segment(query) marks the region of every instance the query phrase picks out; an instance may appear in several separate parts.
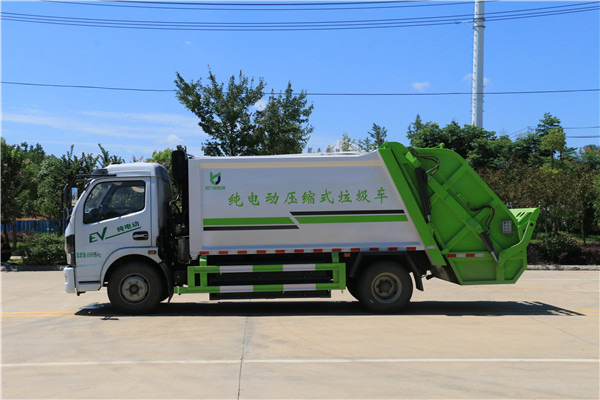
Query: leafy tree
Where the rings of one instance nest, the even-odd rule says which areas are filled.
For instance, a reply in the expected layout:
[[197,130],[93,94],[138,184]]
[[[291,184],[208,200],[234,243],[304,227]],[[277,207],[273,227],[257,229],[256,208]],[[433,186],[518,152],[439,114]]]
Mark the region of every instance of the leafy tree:
[[168,148],[165,149],[161,151],[156,150],[152,152],[152,157],[146,160],[148,162],[153,162],[158,163],[162,165],[166,168],[169,169],[171,165],[171,155],[173,151],[172,149]]
[[541,138],[535,132],[529,132],[516,139],[513,144],[512,150],[513,158],[534,167],[539,167],[544,164],[544,159],[541,154]]
[[467,161],[476,170],[483,168],[502,168],[507,162],[511,162],[513,143],[508,136],[500,136],[502,137],[485,138],[481,137],[474,139],[474,140],[468,153]]
[[412,146],[424,148],[435,147],[439,146],[441,143],[445,143],[446,139],[442,130],[437,123],[431,122],[423,123],[418,113],[415,122],[409,125],[407,133],[407,137],[410,141]]
[[545,136],[541,137],[540,146],[541,150],[549,153],[551,164],[551,168],[555,169],[555,153],[558,153],[558,159],[561,163],[561,166],[564,167],[564,161],[574,159],[575,152],[575,148],[566,147],[566,138],[564,130],[561,126],[551,129]]
[[387,129],[378,125],[374,123],[371,129],[368,133],[368,136],[363,140],[358,140],[358,149],[362,151],[369,152],[374,151],[382,145],[387,141]]
[[[62,219],[61,212],[62,200],[62,190],[65,184],[69,182],[68,174],[68,170],[62,160],[54,156],[49,156],[43,161],[37,178],[39,182],[38,191],[38,197],[36,201],[36,205],[41,215],[50,220],[54,220],[58,221]],[[60,222],[58,229],[60,231]]]
[[[407,136],[410,141],[412,146],[425,148],[430,147],[437,147],[442,144],[447,148],[454,151],[466,159],[476,160],[478,165],[486,165],[492,163],[494,157],[490,157],[491,153],[502,148],[502,152],[506,153],[507,142],[505,138],[494,146],[488,146],[487,142],[497,140],[494,132],[487,131],[479,127],[471,125],[466,125],[462,128],[455,120],[441,129],[437,123],[429,122],[423,124],[418,114],[415,122],[409,126]],[[479,149],[483,152],[480,154],[476,153]]]
[[161,151],[154,150],[152,154],[152,157],[146,160],[146,162],[152,162],[160,164],[167,169],[173,186],[177,186],[178,182],[173,178],[172,169],[172,164],[171,155],[173,151],[171,148],[167,148]]
[[209,137],[202,147],[205,154],[211,156],[225,156],[248,155],[256,154],[257,142],[255,136],[254,112],[251,108],[263,97],[264,81],[260,78],[257,87],[254,87],[254,79],[250,80],[240,72],[237,79],[232,75],[225,91],[223,83],[218,83],[214,74],[209,70],[209,82],[205,85],[201,80],[186,82],[178,72],[175,82],[177,89],[177,99],[200,119],[198,124]]
[[340,152],[348,152],[357,151],[356,141],[353,139],[351,139],[347,133],[344,133],[341,140],[340,140],[333,145],[329,145],[326,150],[327,153]]
[[578,155],[576,161],[584,165],[588,168],[592,170],[596,171],[600,170],[600,146],[596,145],[589,145],[580,150]]
[[24,153],[26,158],[30,160],[34,165],[40,165],[46,156],[45,152],[40,144],[38,143],[34,146],[30,145],[26,142],[22,142],[19,146]]
[[277,96],[272,91],[265,109],[258,112],[255,121],[256,126],[257,154],[266,155],[301,153],[305,146],[313,129],[308,123],[308,119],[313,109],[313,105],[307,106],[306,92],[302,92],[297,96],[293,94],[292,85],[290,81],[284,93]]
[[[120,157],[112,156],[99,145],[102,155],[95,156],[91,153],[87,153],[82,152],[80,157],[74,154],[74,145],[71,145],[70,150],[59,158],[52,156],[46,158],[42,164],[38,175],[39,189],[39,195],[36,201],[36,205],[40,214],[51,220],[57,221],[57,233],[62,232],[64,227],[61,213],[63,204],[62,201],[62,191],[65,185],[74,181],[77,175],[82,174],[91,174],[98,165],[102,166],[103,163],[121,159]],[[84,186],[81,184],[77,187],[81,192]]]
[[597,172],[587,168],[583,165],[578,166],[562,173],[568,176],[570,186],[562,189],[569,192],[569,201],[568,205],[572,225],[571,230],[577,229],[581,235],[585,244],[589,233],[600,221],[595,212],[595,204],[600,196],[599,188],[595,186],[596,181],[599,175]]
[[543,137],[547,135],[554,129],[560,127],[561,122],[560,119],[547,112],[544,115],[543,119],[540,120],[534,133],[540,137]]
[[248,79],[241,71],[238,77],[232,76],[229,81],[226,90],[223,83],[218,83],[214,74],[209,69],[209,78],[206,86],[201,80],[186,82],[178,73],[176,83],[178,100],[199,118],[199,125],[210,138],[201,146],[205,154],[211,156],[261,155],[275,154],[300,153],[306,144],[313,129],[307,122],[314,106],[307,106],[306,93],[302,92],[295,96],[290,82],[285,91],[277,96],[272,91],[264,110],[259,110],[255,104],[264,97],[265,82],[260,78],[256,87],[254,87],[254,79]]
[[103,147],[99,142],[98,145],[100,149],[100,153],[98,157],[98,162],[100,167],[105,167],[111,164],[121,164],[125,162],[123,158],[119,156],[115,155],[112,155],[106,150]]
[[407,135],[408,138],[411,139],[413,135],[420,131],[424,128],[424,125],[420,116],[420,114],[417,114],[414,122],[412,123],[408,126]]
[[[7,225],[12,223],[13,229],[16,227],[16,219],[25,215],[25,211],[31,211],[31,199],[36,199],[36,190],[35,165],[27,158],[27,154],[22,147],[15,145],[10,146],[6,142],[4,138],[1,138],[1,156],[2,160],[1,179],[1,220],[4,225],[5,233],[7,232]],[[13,248],[16,247],[16,235],[13,235]]]

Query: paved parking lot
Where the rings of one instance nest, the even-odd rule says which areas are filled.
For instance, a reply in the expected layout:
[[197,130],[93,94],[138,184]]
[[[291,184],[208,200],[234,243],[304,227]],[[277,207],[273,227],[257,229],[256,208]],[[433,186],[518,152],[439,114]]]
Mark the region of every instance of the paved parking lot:
[[197,398],[224,399],[331,399],[498,398],[599,399],[599,271],[527,271],[516,285],[461,287],[434,279],[426,282],[425,292],[415,291],[410,307],[401,315],[370,315],[347,293],[336,293],[331,300],[266,301],[210,303],[201,295],[176,296],[171,304],[163,304],[154,315],[132,317],[115,313],[108,303],[105,290],[76,296],[63,293],[61,271],[49,272],[2,272],[2,398],[75,398],[172,399]]

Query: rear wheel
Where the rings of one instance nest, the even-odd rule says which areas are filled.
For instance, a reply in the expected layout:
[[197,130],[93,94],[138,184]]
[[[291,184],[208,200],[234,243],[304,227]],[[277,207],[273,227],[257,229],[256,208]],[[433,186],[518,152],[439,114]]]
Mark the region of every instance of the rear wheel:
[[406,269],[400,265],[390,261],[379,261],[368,267],[360,276],[359,289],[359,295],[361,303],[372,311],[379,313],[392,313],[397,312],[407,305],[412,295],[413,289],[412,279]]
[[160,276],[156,270],[147,264],[139,262],[125,263],[121,266],[112,274],[108,283],[108,296],[113,306],[123,313],[134,314],[141,314],[149,312],[160,302],[163,295],[164,288],[164,284]]

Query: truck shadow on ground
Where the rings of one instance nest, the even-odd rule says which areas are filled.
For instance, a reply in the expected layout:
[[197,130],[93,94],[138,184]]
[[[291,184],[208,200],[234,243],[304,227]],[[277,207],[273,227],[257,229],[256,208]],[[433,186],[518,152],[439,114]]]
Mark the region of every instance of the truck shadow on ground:
[[[252,300],[254,301],[214,303],[161,303],[152,313],[135,317],[171,317],[194,316],[254,316],[258,317],[269,316],[374,316],[357,301],[295,301],[273,302]],[[400,313],[392,314],[397,317],[408,316],[444,315],[449,316],[482,316],[489,317],[512,316],[585,316],[578,312],[540,302],[492,301],[424,301],[411,303]],[[83,308],[74,314],[78,316],[99,317],[110,319],[130,316],[119,312],[109,303],[96,303]]]

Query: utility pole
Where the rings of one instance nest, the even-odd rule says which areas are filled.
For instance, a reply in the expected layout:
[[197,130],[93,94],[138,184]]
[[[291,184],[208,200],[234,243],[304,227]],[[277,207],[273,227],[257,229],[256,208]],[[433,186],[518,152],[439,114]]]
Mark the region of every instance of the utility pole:
[[484,13],[484,0],[475,0],[474,23],[473,65],[472,84],[472,125],[483,128],[483,93],[484,87],[483,83],[484,79],[483,67],[484,63]]

